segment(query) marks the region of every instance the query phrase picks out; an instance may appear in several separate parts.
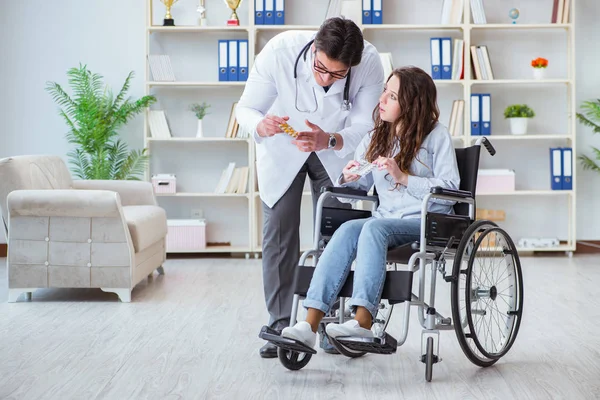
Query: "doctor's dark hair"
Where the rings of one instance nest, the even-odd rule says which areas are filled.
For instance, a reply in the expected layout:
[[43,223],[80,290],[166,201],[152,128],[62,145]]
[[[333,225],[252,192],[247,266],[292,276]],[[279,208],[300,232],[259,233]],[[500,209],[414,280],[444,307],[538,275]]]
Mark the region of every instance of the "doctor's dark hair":
[[437,103],[437,90],[431,76],[421,69],[413,66],[409,66],[395,69],[387,79],[386,84],[392,76],[396,76],[399,80],[398,102],[400,107],[400,114],[397,120],[391,123],[381,120],[378,103],[373,112],[374,126],[370,143],[365,155],[365,159],[370,162],[375,161],[379,156],[390,157],[399,145],[400,151],[394,158],[403,173],[412,174],[411,166],[417,155],[425,138],[434,128],[439,119],[440,112]]
[[350,67],[358,65],[361,61],[362,54],[364,47],[364,41],[362,33],[359,27],[351,20],[338,17],[333,17],[324,21],[316,35],[315,40],[315,50],[324,52],[328,58],[338,61]]

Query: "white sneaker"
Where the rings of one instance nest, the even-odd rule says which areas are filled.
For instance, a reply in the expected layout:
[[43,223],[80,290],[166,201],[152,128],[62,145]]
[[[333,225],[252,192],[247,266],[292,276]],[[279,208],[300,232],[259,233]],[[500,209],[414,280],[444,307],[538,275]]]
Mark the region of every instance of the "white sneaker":
[[331,323],[326,326],[326,331],[327,335],[333,338],[348,336],[353,337],[372,337],[374,336],[371,330],[360,327],[360,326],[357,320],[352,319],[348,321],[343,324],[339,324]]
[[309,323],[305,321],[300,321],[292,327],[287,327],[282,330],[281,335],[283,337],[297,340],[301,342],[311,348],[314,348],[316,341],[316,333],[313,332],[311,327]]

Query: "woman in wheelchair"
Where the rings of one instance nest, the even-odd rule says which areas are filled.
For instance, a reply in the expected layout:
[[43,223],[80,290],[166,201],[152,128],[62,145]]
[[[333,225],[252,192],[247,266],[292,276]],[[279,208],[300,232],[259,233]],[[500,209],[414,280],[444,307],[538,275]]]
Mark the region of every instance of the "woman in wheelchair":
[[[347,164],[335,185],[370,190],[374,185],[379,197],[379,206],[370,218],[347,221],[335,232],[319,258],[303,305],[307,310],[307,319],[282,330],[281,336],[299,341],[312,348],[315,344],[318,325],[334,303],[349,273],[352,263],[356,261],[352,297],[348,303],[355,311],[355,318],[343,324],[329,323],[325,333],[334,338],[341,336],[372,337],[372,322],[377,313],[386,273],[386,255],[388,248],[419,240],[422,200],[434,186],[458,190],[460,181],[455,152],[447,128],[439,122],[436,87],[431,77],[420,68],[406,67],[394,70],[388,79],[378,104],[373,113],[375,123],[373,131],[367,134],[356,150],[355,159]],[[437,213],[452,213],[453,202],[446,200],[434,200],[429,209]],[[365,162],[373,164],[376,168],[362,177],[352,172],[354,168]]]

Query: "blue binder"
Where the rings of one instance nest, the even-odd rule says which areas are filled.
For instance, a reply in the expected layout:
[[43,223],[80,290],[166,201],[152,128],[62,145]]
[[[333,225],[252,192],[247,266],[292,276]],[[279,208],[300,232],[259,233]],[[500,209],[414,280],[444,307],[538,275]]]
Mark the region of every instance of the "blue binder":
[[228,40],[218,40],[218,71],[219,81],[229,81],[228,74],[228,53],[229,55],[228,46]]
[[440,38],[441,44],[441,79],[449,80],[452,79],[452,39],[449,37]]
[[492,131],[491,124],[491,94],[480,94],[480,114],[481,116],[480,121],[481,131],[481,135],[491,135]]
[[572,177],[572,171],[573,167],[572,162],[572,148],[562,148],[562,181],[561,179],[562,186],[562,190],[572,190],[573,186]]
[[471,105],[470,109],[471,119],[471,136],[477,136],[481,135],[481,127],[480,123],[481,119],[481,102],[479,94],[471,94]]
[[372,0],[362,0],[362,23],[365,24],[372,24]]
[[248,40],[244,39],[245,40],[238,40],[238,55],[239,59],[238,74],[238,81],[247,81],[248,75],[248,67],[249,63],[248,50]]
[[432,77],[435,81],[435,79],[441,79],[442,76],[441,71],[441,38],[430,38],[430,52],[432,73]]
[[275,18],[274,14],[275,0],[264,0],[264,24],[267,25],[274,25]]
[[274,24],[277,25],[284,25],[285,23],[285,0],[275,0],[275,9]]
[[229,40],[228,43],[228,81],[238,81],[238,67],[239,63],[238,50],[238,40]]
[[562,157],[562,148],[550,148],[550,164],[551,186],[551,190],[562,190]]
[[255,0],[255,25],[263,25],[265,24],[264,11],[264,0]]
[[382,18],[382,0],[372,0],[372,24],[381,24],[383,23]]

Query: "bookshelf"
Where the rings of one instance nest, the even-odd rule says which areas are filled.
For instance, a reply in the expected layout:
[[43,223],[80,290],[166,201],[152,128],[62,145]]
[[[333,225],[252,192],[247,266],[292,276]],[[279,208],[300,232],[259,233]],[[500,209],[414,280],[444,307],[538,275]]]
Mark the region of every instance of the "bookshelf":
[[[573,163],[573,190],[550,191],[549,147],[571,147],[576,155],[575,54],[575,0],[570,1],[570,14],[568,23],[550,23],[554,0],[534,0],[520,4],[521,15],[514,25],[508,17],[509,5],[501,2],[483,2],[488,24],[474,24],[469,0],[463,1],[463,17],[459,24],[440,24],[443,0],[420,2],[409,0],[383,0],[383,24],[361,24],[361,0],[343,0],[352,11],[345,14],[360,26],[366,39],[375,45],[379,51],[392,53],[394,66],[416,65],[430,72],[429,37],[444,37],[464,40],[464,80],[436,80],[441,122],[448,126],[453,100],[465,100],[462,134],[452,138],[456,147],[474,144],[478,136],[470,136],[470,97],[472,93],[492,93],[492,134],[489,138],[499,152],[495,157],[483,154],[481,168],[507,168],[516,170],[516,190],[477,195],[478,208],[506,209],[507,220],[499,222],[516,242],[521,237],[559,237],[562,244],[552,248],[519,248],[519,252],[540,251],[558,251],[571,255],[575,248],[576,165]],[[326,15],[329,1],[309,0],[311,13],[306,12],[307,0],[285,0],[286,25],[254,25],[254,0],[244,0],[237,11],[241,23],[238,27],[225,26],[231,11],[221,2],[207,2],[208,26],[197,26],[197,4],[178,2],[171,9],[176,27],[162,27],[165,6],[158,0],[147,0],[146,54],[170,54],[177,81],[154,81],[147,62],[145,92],[159,98],[155,109],[165,109],[173,138],[151,138],[147,122],[144,129],[145,146],[149,149],[150,163],[147,178],[156,173],[175,173],[182,192],[157,196],[159,204],[165,208],[169,218],[189,218],[200,208],[207,219],[207,241],[216,243],[203,251],[210,253],[239,253],[257,256],[261,253],[262,209],[254,168],[250,168],[248,187],[245,194],[212,194],[222,170],[231,160],[242,166],[253,166],[255,162],[254,141],[247,138],[225,138],[231,106],[241,95],[246,82],[219,82],[217,74],[217,40],[222,39],[248,39],[250,70],[255,56],[272,37],[285,30],[317,30]],[[526,135],[511,135],[502,111],[508,104],[529,103],[537,114]],[[495,80],[478,80],[472,75],[470,45],[487,44],[494,73]],[[308,178],[302,198],[301,250],[312,245],[312,202]],[[195,119],[184,107],[193,101],[206,101],[212,104],[212,114],[207,117],[204,138],[195,138]],[[549,58],[550,64],[547,79],[534,80],[528,62],[538,56]]]

